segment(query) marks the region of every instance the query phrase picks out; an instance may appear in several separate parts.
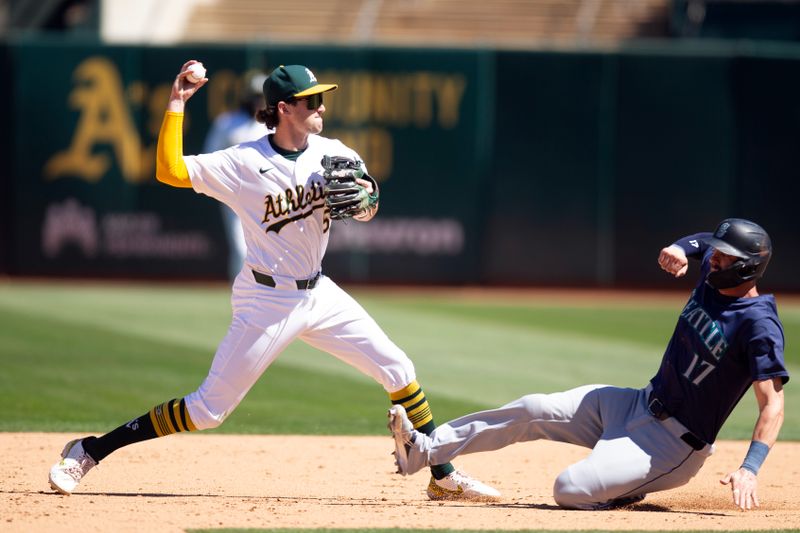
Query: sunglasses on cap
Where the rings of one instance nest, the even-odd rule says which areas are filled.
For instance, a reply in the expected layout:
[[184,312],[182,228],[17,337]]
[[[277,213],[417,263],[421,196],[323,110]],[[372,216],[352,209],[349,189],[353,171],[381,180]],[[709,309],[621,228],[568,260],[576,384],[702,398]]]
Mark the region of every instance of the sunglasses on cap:
[[323,93],[317,93],[308,96],[296,99],[296,101],[306,101],[307,109],[310,110],[315,110],[319,108],[323,103]]

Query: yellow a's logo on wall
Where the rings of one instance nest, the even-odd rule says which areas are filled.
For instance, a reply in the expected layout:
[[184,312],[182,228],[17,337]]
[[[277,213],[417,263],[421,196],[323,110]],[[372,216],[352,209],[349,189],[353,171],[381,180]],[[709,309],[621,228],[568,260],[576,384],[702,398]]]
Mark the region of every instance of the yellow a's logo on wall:
[[82,62],[76,69],[73,75],[75,85],[69,97],[70,107],[79,111],[80,115],[69,148],[57,153],[45,163],[44,173],[48,180],[66,176],[78,177],[90,182],[97,182],[110,168],[112,161],[108,153],[97,153],[96,148],[100,144],[111,147],[124,179],[136,183],[149,179],[153,167],[145,162],[153,157],[146,157],[150,150],[144,149],[127,104],[123,87],[117,67],[105,57],[91,57]]

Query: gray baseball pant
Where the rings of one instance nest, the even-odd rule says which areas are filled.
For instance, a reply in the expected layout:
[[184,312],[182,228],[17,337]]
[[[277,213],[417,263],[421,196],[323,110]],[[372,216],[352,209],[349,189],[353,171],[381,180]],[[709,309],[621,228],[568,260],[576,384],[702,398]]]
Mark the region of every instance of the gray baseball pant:
[[444,464],[453,460],[459,455],[500,449],[514,443],[543,439],[580,445],[592,449],[588,457],[568,467],[556,478],[553,491],[555,502],[564,507],[580,509],[600,509],[612,506],[617,502],[684,485],[697,473],[714,449],[712,444],[696,450],[680,438],[688,430],[674,418],[659,420],[650,413],[646,404],[651,386],[644,389],[619,388],[606,385],[587,385],[560,393],[527,395],[500,408],[471,414],[438,426],[430,437],[418,434],[409,454],[409,474],[431,464]]

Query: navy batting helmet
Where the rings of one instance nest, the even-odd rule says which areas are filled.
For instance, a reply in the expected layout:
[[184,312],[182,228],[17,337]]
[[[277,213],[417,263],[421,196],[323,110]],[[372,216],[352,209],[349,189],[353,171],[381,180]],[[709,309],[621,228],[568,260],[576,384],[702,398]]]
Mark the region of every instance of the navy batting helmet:
[[722,221],[716,229],[712,237],[706,239],[707,244],[725,254],[740,258],[731,265],[724,269],[708,273],[707,282],[716,289],[725,289],[737,286],[743,283],[761,278],[772,255],[772,247],[770,238],[766,231],[756,223],[744,219],[730,218]]

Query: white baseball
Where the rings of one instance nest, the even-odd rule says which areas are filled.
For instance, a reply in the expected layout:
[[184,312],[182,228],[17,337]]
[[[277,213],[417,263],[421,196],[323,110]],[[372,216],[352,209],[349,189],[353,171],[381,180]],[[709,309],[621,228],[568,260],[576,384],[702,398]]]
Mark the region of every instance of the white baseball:
[[196,83],[203,79],[206,75],[206,70],[202,63],[194,63],[188,67],[189,72],[186,77],[187,81],[192,83]]

